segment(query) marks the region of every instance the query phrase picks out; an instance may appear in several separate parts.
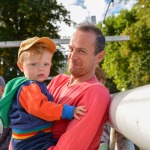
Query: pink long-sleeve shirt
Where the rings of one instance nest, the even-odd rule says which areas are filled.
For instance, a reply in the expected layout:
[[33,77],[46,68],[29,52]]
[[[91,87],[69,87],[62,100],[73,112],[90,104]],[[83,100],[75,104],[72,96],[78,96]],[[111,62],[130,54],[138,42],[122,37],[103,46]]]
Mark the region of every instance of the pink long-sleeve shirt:
[[51,92],[54,97],[54,102],[61,104],[67,104],[77,106],[85,106],[87,111],[85,116],[81,116],[81,120],[73,119],[72,121],[64,120],[56,121],[54,124],[52,132],[53,132],[54,138],[60,139],[59,140],[56,146],[51,147],[47,150],[96,150],[99,148],[100,140],[102,134],[103,128],[104,123],[107,121],[108,115],[108,109],[110,102],[110,96],[109,92],[105,86],[96,79],[98,78],[95,77],[85,82],[75,85],[71,86],[67,86],[69,81],[70,77],[66,75],[59,75],[53,79],[48,86],[48,90]]

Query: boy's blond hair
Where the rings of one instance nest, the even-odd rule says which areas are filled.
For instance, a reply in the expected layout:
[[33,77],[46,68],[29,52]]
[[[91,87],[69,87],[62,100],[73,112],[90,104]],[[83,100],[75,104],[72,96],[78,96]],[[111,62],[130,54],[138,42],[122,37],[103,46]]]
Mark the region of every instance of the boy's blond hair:
[[22,51],[22,54],[21,52],[19,56],[18,54],[18,61],[19,63],[23,63],[23,62],[28,56],[37,54],[38,56],[38,54],[42,55],[45,51],[47,51],[53,54],[49,48],[45,43],[36,43],[29,48],[24,51]]

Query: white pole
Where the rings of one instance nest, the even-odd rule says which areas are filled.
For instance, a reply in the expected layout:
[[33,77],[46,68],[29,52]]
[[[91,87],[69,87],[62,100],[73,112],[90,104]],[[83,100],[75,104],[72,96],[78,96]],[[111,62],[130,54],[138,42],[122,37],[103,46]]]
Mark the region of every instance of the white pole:
[[111,95],[112,99],[110,106],[109,115],[109,122],[113,128],[119,132],[138,146],[144,150],[150,150],[150,84],[143,86],[130,90],[118,93]]

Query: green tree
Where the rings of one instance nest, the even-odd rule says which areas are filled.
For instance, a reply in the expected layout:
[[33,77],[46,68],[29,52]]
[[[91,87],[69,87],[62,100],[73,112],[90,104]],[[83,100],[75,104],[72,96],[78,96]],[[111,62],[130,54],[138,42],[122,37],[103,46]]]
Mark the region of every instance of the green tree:
[[[70,16],[68,11],[66,10],[62,4],[58,5],[56,0],[12,0],[14,1],[8,0],[0,0],[0,41],[20,41],[30,37],[39,36],[39,37],[46,36],[54,39],[55,38],[59,38],[58,31],[59,31],[60,23],[63,22],[69,25],[71,24]],[[16,65],[18,48],[4,48],[0,49],[0,61],[3,62],[3,65],[0,65],[0,74],[4,76],[6,80],[7,81],[14,77],[16,77],[16,73],[20,73]],[[57,74],[60,67],[62,67],[61,61],[63,61],[64,57],[62,53],[58,50],[57,51],[54,56],[53,63],[53,67],[51,73],[52,77],[53,76]]]
[[[105,27],[102,29],[105,35],[109,36],[112,35],[130,35],[130,41],[118,42],[112,42],[107,43],[106,48],[106,56],[103,62],[102,67],[108,76],[108,78],[112,79],[113,81],[116,85],[118,90],[122,90],[123,88],[128,89],[134,88],[140,86],[150,83],[150,69],[149,71],[150,65],[150,42],[149,44],[150,36],[150,1],[138,0],[137,2],[130,11],[126,10],[122,10],[118,16],[111,16],[105,19]],[[98,27],[102,27],[101,23],[99,23]]]

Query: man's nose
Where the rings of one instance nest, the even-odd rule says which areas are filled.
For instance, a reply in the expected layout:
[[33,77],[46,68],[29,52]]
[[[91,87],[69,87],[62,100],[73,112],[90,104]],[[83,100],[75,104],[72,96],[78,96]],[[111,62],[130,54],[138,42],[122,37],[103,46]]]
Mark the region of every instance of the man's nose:
[[74,60],[72,59],[77,59],[77,53],[78,52],[74,51],[70,53],[68,58]]

